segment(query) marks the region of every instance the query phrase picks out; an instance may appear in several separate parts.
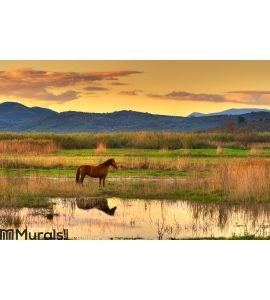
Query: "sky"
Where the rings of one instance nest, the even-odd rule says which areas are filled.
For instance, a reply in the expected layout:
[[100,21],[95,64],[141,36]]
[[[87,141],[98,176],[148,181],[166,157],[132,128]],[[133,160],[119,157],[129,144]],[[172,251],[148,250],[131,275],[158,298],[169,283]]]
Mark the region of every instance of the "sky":
[[78,60],[76,61],[0,61],[0,102],[15,101],[31,107],[36,106],[49,108],[59,112],[69,110],[91,112],[110,112],[122,110],[130,110],[168,115],[185,116],[193,112],[207,113],[220,111],[231,108],[270,108],[270,61],[137,61],[86,61]]

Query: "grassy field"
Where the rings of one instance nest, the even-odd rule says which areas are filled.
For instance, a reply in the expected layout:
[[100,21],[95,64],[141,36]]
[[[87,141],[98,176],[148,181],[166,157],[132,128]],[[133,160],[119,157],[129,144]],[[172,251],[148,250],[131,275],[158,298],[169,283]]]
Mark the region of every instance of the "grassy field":
[[117,148],[155,149],[185,149],[216,148],[219,144],[224,148],[246,148],[253,143],[264,145],[269,147],[270,139],[270,132],[257,132],[238,130],[232,130],[234,131],[212,132],[134,132],[112,133],[72,133],[64,134],[42,133],[14,133],[4,132],[0,133],[0,142],[15,140],[33,140],[37,141],[45,140],[53,142],[59,147],[63,149],[95,149],[97,145],[103,143],[108,149]]
[[157,176],[162,177],[180,177],[192,175],[193,173],[200,174],[200,176],[206,176],[218,166],[223,163],[231,161],[240,161],[253,158],[262,158],[266,160],[270,160],[270,150],[268,149],[254,151],[254,149],[236,149],[224,148],[221,154],[215,149],[204,148],[206,149],[186,149],[172,150],[138,149],[108,149],[103,153],[97,153],[95,149],[83,149],[59,150],[53,153],[30,154],[4,153],[0,155],[0,176],[16,174],[24,176],[59,176],[74,177],[77,167],[83,164],[91,164],[96,165],[112,157],[115,158],[119,168],[116,170],[112,169],[110,173],[111,177],[153,177]]
[[[231,143],[234,137],[234,142],[241,137],[222,134],[147,133],[94,135],[84,134],[61,135],[41,134],[1,134],[0,136],[0,179],[2,203],[8,203],[8,199],[19,197],[19,206],[28,202],[33,204],[38,199],[53,196],[114,196],[126,198],[165,199],[178,199],[208,202],[228,201],[233,202],[266,202],[270,200],[270,150],[267,145],[269,134],[256,135],[257,141],[262,143],[253,143],[246,149],[242,147],[225,147],[220,144],[214,147],[194,148],[195,142],[188,148],[183,148],[166,147],[165,141],[179,143],[183,146],[187,145],[187,140],[192,140],[197,137],[199,141],[205,138],[206,144],[222,138],[223,143]],[[99,190],[97,180],[87,178],[86,184],[82,187],[75,184],[75,175],[77,167],[83,164],[97,165],[110,158],[114,158],[119,168],[111,170],[108,177],[108,184],[104,190]],[[114,143],[118,139],[127,139],[129,143],[137,146],[126,148],[122,147],[110,148],[99,140],[110,140],[109,145]],[[153,140],[154,149],[141,148],[148,139]],[[87,145],[96,142],[91,149],[84,147]],[[69,149],[74,142],[73,149]]]

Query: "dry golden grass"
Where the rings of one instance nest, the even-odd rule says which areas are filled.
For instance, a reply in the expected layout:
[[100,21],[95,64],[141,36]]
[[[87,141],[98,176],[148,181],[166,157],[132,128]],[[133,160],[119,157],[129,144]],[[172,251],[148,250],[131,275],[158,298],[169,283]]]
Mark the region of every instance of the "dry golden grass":
[[224,151],[223,147],[220,145],[218,145],[216,151],[216,152],[218,155],[223,153]]
[[[78,166],[84,164],[89,164],[96,165],[111,157],[103,157],[97,160],[97,158],[75,157],[68,157],[48,156],[36,155],[28,156],[6,155],[2,155],[0,158],[0,168],[11,168],[15,169],[26,168],[68,168],[73,167],[74,169]],[[164,170],[171,170],[178,171],[189,170],[200,171],[211,167],[211,163],[198,163],[192,162],[192,159],[188,157],[182,157],[172,160],[168,160],[162,159],[158,160],[154,159],[150,159],[146,156],[144,157],[124,157],[116,159],[119,169],[123,170],[134,169]]]
[[250,146],[251,148],[255,148],[260,149],[270,148],[270,143],[264,142],[265,143],[261,143],[257,142],[258,143],[251,143]]
[[[261,132],[249,134],[238,132],[231,133],[222,131],[223,132],[139,132],[105,133],[70,133],[64,134],[42,133],[14,133],[4,132],[0,133],[0,140],[25,140],[29,139],[40,140],[52,140],[63,149],[95,149],[99,143],[103,143],[109,148],[128,148],[151,149],[160,149],[164,147],[169,149],[198,148],[207,147],[205,148],[214,147],[218,144],[221,144],[224,148],[237,147],[244,142],[248,142],[248,145],[260,144],[264,147],[269,147],[270,143],[270,132]],[[258,146],[253,146],[257,148]]]
[[102,154],[106,153],[107,149],[105,144],[103,143],[99,143],[96,148],[95,151],[96,154]]
[[248,159],[241,161],[229,162],[220,164],[219,168],[214,176],[213,174],[215,184],[217,188],[227,193],[230,200],[245,201],[249,200],[260,201],[270,200],[270,161],[260,158],[253,159]]
[[[237,161],[230,161],[221,163],[217,168],[213,169],[210,175],[202,177],[199,172],[193,172],[191,176],[179,179],[173,179],[149,180],[143,178],[138,180],[123,178],[119,180],[110,179],[104,191],[100,192],[98,188],[98,181],[94,179],[87,180],[83,186],[75,184],[75,180],[65,178],[27,177],[23,178],[19,177],[0,177],[0,206],[7,205],[11,207],[16,206],[16,201],[21,201],[25,198],[34,197],[38,199],[42,199],[42,197],[58,197],[97,196],[103,193],[113,196],[126,197],[137,197],[146,198],[150,196],[154,198],[163,195],[164,199],[169,195],[176,194],[182,191],[190,191],[193,199],[197,192],[201,200],[204,200],[204,195],[210,195],[214,192],[222,192],[222,200],[237,202],[248,202],[248,201],[261,202],[270,201],[270,161],[265,159],[256,158]],[[180,163],[179,168],[186,167]]]
[[263,149],[261,148],[256,148],[254,147],[250,149],[250,155],[253,155],[258,156],[263,154]]
[[15,139],[11,140],[0,140],[0,153],[8,153],[27,154],[31,154],[50,153],[54,153],[60,150],[60,148],[55,142],[51,140],[41,139],[24,139],[22,140],[18,139]]
[[26,178],[16,177],[0,177],[0,206],[15,207],[26,198],[26,205],[34,196],[38,200],[40,199],[41,203],[44,203],[44,197],[56,196],[63,197],[67,197],[88,196],[98,191],[98,186],[96,181],[89,181],[82,186],[75,183],[75,180],[73,181],[65,179],[59,179],[39,177]]
[[41,177],[24,178],[16,177],[0,177],[0,207],[8,207],[27,206],[32,204],[35,198],[35,205],[45,205],[47,197],[92,197],[108,195],[131,197],[130,196],[145,198],[150,195],[157,196],[162,193],[172,194],[172,193],[190,186],[185,180],[181,181],[151,181],[142,179],[140,180],[131,180],[123,179],[115,181],[109,186],[100,191],[98,187],[98,181],[93,179],[92,180],[88,180],[82,185],[76,184],[75,181],[66,179],[57,179]]
[[191,150],[188,148],[184,148],[183,150],[183,154],[186,155],[190,155],[191,154]]
[[190,169],[194,169],[201,170],[201,167],[203,167],[203,164],[196,164],[192,163],[191,159],[187,157],[178,158],[174,160],[161,160],[163,159],[157,160],[152,160],[146,157],[142,158],[125,158],[119,161],[118,165],[120,169],[139,169],[160,170],[170,170],[181,171]]
[[160,149],[160,152],[167,152],[169,150],[168,147],[164,146]]
[[31,156],[19,156],[21,157],[15,156],[0,156],[0,167],[3,168],[19,168],[17,169],[24,168],[62,168],[67,167],[74,166],[74,159],[70,158],[69,159],[65,158],[57,157],[53,157]]

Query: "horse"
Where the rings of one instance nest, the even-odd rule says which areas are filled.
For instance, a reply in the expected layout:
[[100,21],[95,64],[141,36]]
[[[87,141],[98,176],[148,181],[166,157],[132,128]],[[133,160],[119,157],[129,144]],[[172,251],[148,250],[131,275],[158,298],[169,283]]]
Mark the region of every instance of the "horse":
[[115,168],[118,168],[114,159],[112,158],[108,160],[97,166],[88,165],[84,165],[80,166],[77,170],[76,177],[76,183],[80,183],[82,184],[86,175],[87,175],[94,178],[99,178],[99,188],[101,188],[101,184],[103,180],[103,187],[105,187],[105,180],[108,173],[109,167],[111,166]]
[[106,198],[96,199],[89,199],[80,198],[76,199],[77,208],[84,210],[97,209],[101,211],[102,211],[108,215],[112,216],[114,215],[117,208],[116,206],[109,208],[108,204],[108,200]]

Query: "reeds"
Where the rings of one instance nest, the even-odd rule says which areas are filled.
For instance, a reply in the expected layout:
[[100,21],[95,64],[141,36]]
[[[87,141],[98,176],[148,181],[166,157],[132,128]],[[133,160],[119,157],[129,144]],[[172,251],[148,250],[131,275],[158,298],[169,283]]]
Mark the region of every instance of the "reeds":
[[[32,205],[35,206],[46,206],[47,201],[46,198],[51,196],[68,197],[85,196],[89,195],[89,188],[98,192],[98,185],[94,190],[94,182],[90,181],[83,186],[77,184],[71,180],[51,178],[37,177],[28,178],[16,177],[6,176],[8,177],[0,177],[0,207],[20,207],[24,206],[28,207]],[[89,187],[90,184],[93,187]]]
[[217,144],[216,154],[219,155],[223,153],[224,151],[223,147],[219,144],[218,146]]
[[[64,134],[42,133],[0,133],[0,141],[5,140],[25,140],[29,139],[38,140],[50,140],[63,149],[96,149],[98,144],[102,143],[109,148],[128,148],[151,149],[182,149],[205,148],[214,148],[218,143],[225,147],[229,146],[237,147],[241,144],[243,144],[243,134],[238,133],[214,132],[125,132],[121,133],[70,133]],[[270,143],[270,134],[266,132],[267,133],[253,133],[252,137],[245,138],[245,143]]]
[[4,132],[0,133],[0,141],[5,140],[23,140],[27,139],[40,140],[50,140],[63,149],[96,149],[98,144],[103,143],[108,148],[127,148],[150,149],[183,149],[206,148],[215,148],[218,143],[223,147],[246,147],[256,143],[269,145],[270,141],[270,132],[260,132],[256,133],[252,132],[243,133],[239,132],[230,133],[222,131],[210,132],[144,132],[100,133],[67,133],[63,134],[47,133],[12,133]]
[[105,144],[103,143],[98,143],[97,148],[96,146],[95,153],[98,154],[102,154],[106,153],[107,149]]
[[[35,204],[40,205],[44,205],[43,197],[63,197],[92,196],[103,195],[127,198],[148,198],[179,199],[207,201],[211,195],[215,195],[210,201],[224,200],[230,202],[262,202],[269,201],[270,197],[270,161],[262,158],[249,159],[243,160],[222,162],[219,167],[213,168],[209,176],[203,176],[198,172],[194,172],[189,176],[180,179],[166,178],[168,179],[150,180],[145,178],[137,179],[130,179],[124,178],[112,180],[108,180],[105,190],[101,191],[98,188],[98,181],[94,179],[87,180],[83,186],[75,184],[75,180],[64,178],[30,177],[0,177],[0,207],[13,207],[27,205],[35,200]],[[179,169],[186,168],[185,164],[180,163]],[[143,164],[149,164],[148,160]]]
[[12,168],[16,169],[25,168],[63,168],[73,166],[74,168],[74,158],[70,157],[68,160],[68,158],[56,157],[52,157],[32,156],[10,156],[4,155],[6,156],[0,156],[0,167],[3,168]]
[[47,202],[48,197],[94,197],[102,195],[125,197],[137,197],[146,198],[150,195],[153,199],[160,196],[162,194],[166,194],[170,195],[184,187],[186,185],[184,181],[157,181],[159,182],[144,180],[144,179],[132,181],[127,179],[117,180],[110,184],[107,183],[105,190],[99,190],[98,185],[98,181],[93,179],[85,181],[84,185],[77,184],[73,180],[39,177],[26,178],[14,177],[0,177],[0,208],[32,207],[36,206],[45,207]]
[[[101,157],[98,161],[97,158],[75,157],[42,156],[40,155],[30,156],[4,155],[0,157],[0,168],[11,168],[15,169],[32,168],[43,168],[47,169],[64,168],[75,168],[80,165],[87,163],[88,164],[96,165],[104,161],[110,157]],[[211,166],[211,164],[197,163],[193,162],[190,157],[180,157],[173,160],[163,159],[153,159],[146,157],[120,157],[116,159],[119,169],[124,170],[138,169],[159,170],[172,170],[176,171],[191,170],[203,170]]]
[[263,154],[263,149],[262,148],[258,148],[252,147],[250,150],[250,155],[258,156]]
[[4,140],[0,140],[0,153],[8,153],[27,154],[31,154],[50,153],[54,153],[60,150],[60,148],[55,142],[51,140],[41,139],[33,139],[30,138],[26,139],[16,139]]
[[159,170],[167,170],[182,171],[190,169],[197,170],[201,170],[201,167],[203,167],[203,164],[196,164],[192,162],[190,158],[186,157],[183,157],[172,160],[151,160],[146,156],[142,158],[135,158],[137,159],[131,158],[127,159],[127,158],[120,160],[118,164],[121,169],[138,169]]
[[270,161],[265,159],[259,158],[253,159],[248,159],[241,161],[229,162],[225,162],[221,163],[217,171],[213,176],[215,181],[216,187],[227,193],[229,200],[244,201],[254,201],[258,202],[268,200],[270,199]]

